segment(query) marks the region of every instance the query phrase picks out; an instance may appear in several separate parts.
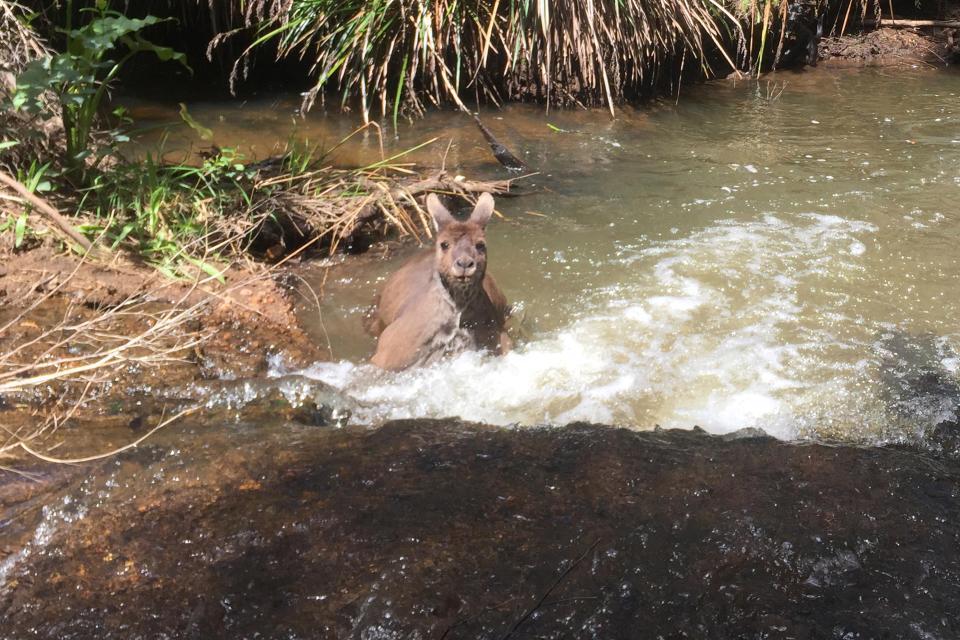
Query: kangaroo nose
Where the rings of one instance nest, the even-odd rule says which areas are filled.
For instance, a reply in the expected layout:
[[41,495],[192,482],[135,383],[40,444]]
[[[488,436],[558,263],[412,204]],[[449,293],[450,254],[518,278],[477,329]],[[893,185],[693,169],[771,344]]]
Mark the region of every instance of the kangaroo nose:
[[475,266],[475,261],[470,258],[460,258],[456,260],[456,266],[461,269],[466,270],[471,268]]

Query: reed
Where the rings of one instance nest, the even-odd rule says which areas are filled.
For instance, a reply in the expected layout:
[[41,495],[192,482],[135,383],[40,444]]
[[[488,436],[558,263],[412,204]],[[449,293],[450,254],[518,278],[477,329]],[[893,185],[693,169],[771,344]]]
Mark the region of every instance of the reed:
[[[541,0],[295,0],[279,3],[256,0],[248,5],[248,22],[258,33],[247,54],[268,43],[275,43],[279,58],[306,58],[312,65],[314,84],[306,99],[306,108],[329,89],[338,90],[343,104],[358,98],[365,121],[375,112],[396,119],[403,108],[418,114],[431,104],[467,99],[494,101],[537,99],[552,104],[605,104],[612,110],[616,102],[655,84],[668,64],[687,59],[707,73],[710,47],[735,66],[723,47],[731,32],[739,32],[739,23],[720,0],[583,0],[560,2]],[[234,70],[234,79],[243,73],[243,55]]]

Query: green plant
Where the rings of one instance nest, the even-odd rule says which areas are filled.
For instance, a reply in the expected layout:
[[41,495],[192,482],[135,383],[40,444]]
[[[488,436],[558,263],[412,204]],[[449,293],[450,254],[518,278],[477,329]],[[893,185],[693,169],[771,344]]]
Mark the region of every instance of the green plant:
[[[13,232],[14,239],[13,246],[16,250],[23,247],[27,239],[39,235],[36,230],[29,226],[30,205],[26,204],[19,213],[6,212],[4,221],[0,225],[0,233]],[[50,191],[53,187],[47,175],[50,168],[49,163],[41,164],[35,160],[25,169],[18,170],[16,179],[32,193],[42,193]]]
[[0,224],[0,234],[4,234],[12,230],[14,234],[14,248],[20,248],[23,244],[28,232],[28,213],[24,211],[19,214],[5,213],[4,219]]
[[[143,37],[141,31],[164,20],[153,16],[137,19],[131,19],[105,8],[105,3],[99,2],[95,17],[80,28],[67,27],[63,32],[66,38],[66,50],[30,62],[17,78],[16,89],[12,99],[13,107],[46,117],[52,117],[50,95],[53,107],[62,117],[66,141],[64,163],[67,174],[85,183],[89,169],[96,167],[104,156],[114,153],[118,143],[127,141],[122,129],[111,130],[97,149],[92,150],[95,127],[110,85],[126,62],[138,53],[151,52],[162,61],[175,61],[187,66],[185,57],[172,49],[154,44]],[[115,60],[112,54],[122,47],[126,52]],[[67,16],[72,15],[68,1]]]
[[170,278],[191,275],[191,270],[198,269],[215,278],[221,278],[221,271],[209,261],[217,259],[226,241],[232,241],[230,227],[245,228],[241,221],[250,204],[249,192],[254,173],[232,149],[223,149],[197,166],[162,163],[155,154],[148,154],[134,163],[123,162],[94,177],[84,192],[79,208],[92,214],[92,221],[81,228],[84,232],[103,236],[113,249],[125,243]]
[[24,169],[17,170],[17,179],[32,193],[40,193],[49,192],[52,186],[48,176],[50,168],[50,162],[41,164],[34,159],[29,166]]

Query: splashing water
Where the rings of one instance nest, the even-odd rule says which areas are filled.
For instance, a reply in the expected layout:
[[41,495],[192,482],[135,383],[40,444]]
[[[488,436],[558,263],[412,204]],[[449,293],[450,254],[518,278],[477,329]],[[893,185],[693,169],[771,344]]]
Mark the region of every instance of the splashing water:
[[688,427],[695,424],[717,433],[755,426],[783,438],[795,437],[825,420],[816,407],[830,405],[831,422],[844,421],[847,432],[868,428],[864,417],[884,415],[883,398],[858,395],[855,390],[872,374],[866,361],[852,362],[840,378],[835,353],[870,349],[871,331],[840,337],[834,328],[845,312],[840,298],[812,309],[808,294],[825,277],[856,281],[863,269],[859,262],[877,226],[809,212],[791,223],[770,214],[753,223],[722,222],[686,238],[662,242],[646,248],[620,247],[614,262],[633,279],[593,293],[590,309],[562,328],[501,358],[471,352],[426,369],[392,374],[346,362],[317,364],[303,373],[345,390],[366,406],[354,416],[369,424],[390,418],[458,415],[466,419],[498,424],[564,423],[578,420],[642,426]]
[[[786,91],[778,101],[759,100],[749,89],[717,88],[645,114],[629,113],[611,124],[598,123],[595,114],[556,114],[565,135],[531,132],[523,141],[545,174],[546,192],[497,203],[507,219],[495,221],[488,230],[491,272],[530,326],[531,339],[502,359],[472,352],[425,369],[388,375],[363,364],[374,342],[359,334],[360,315],[385,277],[402,259],[351,268],[341,282],[323,280],[326,297],[322,310],[339,363],[318,363],[304,373],[342,389],[362,404],[354,418],[373,425],[387,418],[454,416],[499,424],[564,423],[577,420],[611,423],[637,428],[700,426],[715,433],[755,426],[784,439],[811,436],[862,442],[912,439],[957,414],[956,354],[960,340],[954,318],[960,316],[960,264],[953,251],[960,224],[950,212],[960,184],[960,149],[945,132],[944,122],[960,123],[950,108],[960,91],[960,76],[918,76],[904,81],[925,100],[905,106],[902,83],[884,84],[867,72],[851,75],[818,75],[821,86]],[[520,132],[541,122],[530,113],[515,109],[503,119]],[[821,111],[824,96],[832,100],[830,119]]]

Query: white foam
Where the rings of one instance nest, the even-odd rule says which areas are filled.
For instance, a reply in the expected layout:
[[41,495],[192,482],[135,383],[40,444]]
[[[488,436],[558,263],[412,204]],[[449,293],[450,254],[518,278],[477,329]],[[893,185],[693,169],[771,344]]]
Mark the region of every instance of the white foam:
[[762,428],[779,437],[795,437],[811,404],[819,401],[818,386],[836,393],[832,361],[823,352],[839,342],[831,333],[831,314],[840,313],[840,308],[809,309],[800,299],[811,283],[840,278],[857,267],[859,237],[877,230],[871,224],[810,212],[789,222],[769,214],[748,224],[725,220],[691,235],[640,247],[625,247],[613,258],[625,278],[615,286],[593,292],[591,307],[562,329],[538,338],[502,358],[471,352],[424,369],[399,373],[383,373],[366,364],[320,363],[303,372],[345,390],[363,406],[354,418],[371,424],[390,418],[454,416],[502,425],[592,421],[648,428],[656,424],[672,427],[700,427],[718,433],[746,427]]

